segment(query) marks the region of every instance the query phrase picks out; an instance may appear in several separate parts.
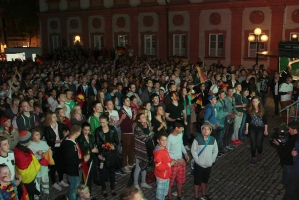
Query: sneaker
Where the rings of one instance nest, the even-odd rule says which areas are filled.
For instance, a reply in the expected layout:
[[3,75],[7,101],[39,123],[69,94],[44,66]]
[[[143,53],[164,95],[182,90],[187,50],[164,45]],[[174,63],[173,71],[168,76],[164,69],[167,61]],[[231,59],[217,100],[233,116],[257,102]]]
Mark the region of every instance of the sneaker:
[[236,147],[234,145],[230,144],[230,146],[229,144],[230,148],[235,149]]
[[262,158],[261,154],[258,154],[257,161],[259,164],[261,162]]
[[173,196],[177,196],[178,194],[176,191],[172,193]]
[[251,163],[252,165],[256,164],[257,160],[256,158],[252,158]]
[[120,169],[116,171],[116,174],[121,175],[126,175],[126,173],[121,169]]
[[133,165],[129,165],[128,163],[127,167],[130,169],[131,169],[135,166],[135,162]]
[[130,173],[131,171],[128,166],[125,167],[121,169],[126,173]]
[[206,196],[202,196],[201,195],[200,200],[208,200]]
[[62,188],[58,183],[54,183],[53,185],[53,189],[54,188],[59,191],[63,190],[62,189]]
[[140,191],[142,191],[140,187],[138,186],[140,185],[135,185],[134,187],[138,189]]
[[190,147],[189,149],[188,145],[186,145],[185,148],[187,151],[190,151]]
[[227,151],[232,150],[235,148],[230,145],[227,145],[225,148]]
[[234,145],[237,145],[238,144],[237,140],[233,140],[230,142]]
[[144,188],[151,189],[153,187],[149,185],[145,182],[143,183],[141,183],[141,187]]
[[68,187],[70,185],[63,180],[59,182],[59,185],[62,187]]

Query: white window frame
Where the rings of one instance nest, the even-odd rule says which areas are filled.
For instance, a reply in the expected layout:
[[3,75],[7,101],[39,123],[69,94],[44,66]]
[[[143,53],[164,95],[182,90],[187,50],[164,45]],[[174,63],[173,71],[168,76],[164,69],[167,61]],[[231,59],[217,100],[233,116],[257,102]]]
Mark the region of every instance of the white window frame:
[[[290,41],[299,41],[299,33],[297,32],[291,32],[290,35]],[[298,35],[297,40],[293,39],[292,36],[293,34],[297,34]]]
[[53,51],[58,47],[60,47],[60,36],[58,35],[53,35],[52,38]]
[[[257,42],[249,42],[248,40],[248,57],[251,58],[255,58],[256,56],[256,48]],[[260,42],[259,52],[265,51],[265,43],[267,42]],[[256,43],[254,48],[249,48],[251,47],[251,43]],[[253,33],[249,33],[248,37],[250,35],[254,35],[255,38],[257,36]],[[262,33],[258,36],[260,37],[266,33]],[[259,58],[263,58],[265,56],[259,55]],[[262,46],[263,48],[260,47]]]
[[[94,41],[94,48],[98,47],[96,48],[100,49],[104,47],[104,40],[103,35],[94,35],[93,39]],[[102,42],[103,40],[103,44]]]
[[[144,36],[144,54],[147,55],[156,55],[156,38],[154,34],[147,34],[145,35]],[[148,47],[147,40],[149,40],[149,45]]]
[[[186,34],[174,34],[173,37],[173,54],[174,56],[178,56],[185,57],[186,55]],[[176,47],[176,42],[179,42],[178,43],[178,47]],[[180,40],[176,41],[176,36]],[[182,40],[185,39],[185,41]]]
[[125,49],[128,45],[128,35],[118,35],[118,37],[117,41],[118,39],[117,43],[118,41],[118,46],[121,47],[125,47]]
[[[224,37],[223,33],[210,33],[209,36],[209,57],[223,57],[224,55],[223,56],[224,48]],[[220,46],[219,36],[222,36],[222,48],[218,47]],[[216,36],[216,41],[211,41],[211,38],[213,35]],[[210,43],[215,42],[215,48],[211,48],[212,44]]]

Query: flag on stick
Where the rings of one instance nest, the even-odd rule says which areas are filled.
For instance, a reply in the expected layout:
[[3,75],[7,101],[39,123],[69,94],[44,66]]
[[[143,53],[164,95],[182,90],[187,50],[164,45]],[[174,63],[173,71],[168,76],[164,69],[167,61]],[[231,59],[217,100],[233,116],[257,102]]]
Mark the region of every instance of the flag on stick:
[[36,62],[40,63],[42,66],[44,64],[44,60],[38,55],[36,55]]
[[200,83],[203,83],[207,81],[208,79],[207,78],[201,70],[201,69],[197,64],[196,68],[198,72],[198,76],[200,80]]
[[40,161],[40,163],[42,166],[55,165],[54,159],[53,158],[51,154],[50,148],[49,148],[46,153],[45,153],[43,157]]

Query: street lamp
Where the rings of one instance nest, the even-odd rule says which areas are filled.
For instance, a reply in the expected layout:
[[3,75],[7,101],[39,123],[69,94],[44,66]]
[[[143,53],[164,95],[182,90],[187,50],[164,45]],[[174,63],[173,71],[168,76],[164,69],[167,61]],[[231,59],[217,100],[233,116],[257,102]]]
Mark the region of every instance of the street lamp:
[[254,31],[254,35],[252,35],[252,34],[248,36],[248,41],[251,42],[256,42],[256,64],[258,67],[258,60],[259,44],[262,43],[267,42],[268,40],[268,36],[264,34],[262,34],[262,30],[260,28],[256,28]]

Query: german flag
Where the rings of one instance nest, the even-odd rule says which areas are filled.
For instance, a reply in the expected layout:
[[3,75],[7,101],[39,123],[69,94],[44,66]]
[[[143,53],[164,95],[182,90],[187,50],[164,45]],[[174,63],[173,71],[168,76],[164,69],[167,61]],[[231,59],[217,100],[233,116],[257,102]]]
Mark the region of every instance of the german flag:
[[46,153],[45,153],[43,157],[40,161],[40,163],[42,166],[55,165],[55,163],[51,154],[50,148],[49,148]]
[[14,150],[15,160],[15,166],[17,171],[22,177],[22,182],[26,184],[29,183],[31,183],[35,178],[40,169],[41,166],[39,162],[35,156],[34,155],[32,151],[27,148],[22,146],[18,148],[19,144],[18,144]]
[[30,200],[28,193],[24,185],[25,184],[20,183],[22,188],[23,192],[21,197],[20,198],[19,196],[20,200]]
[[35,57],[36,62],[41,64],[42,66],[44,64],[44,60],[38,55],[36,55],[36,59]]
[[207,78],[201,70],[202,69],[198,66],[196,66],[196,68],[198,72],[198,76],[200,79],[200,83],[203,83],[207,81],[208,79]]
[[117,50],[117,54],[120,55],[125,55],[126,53],[126,49],[123,47],[118,47]]

